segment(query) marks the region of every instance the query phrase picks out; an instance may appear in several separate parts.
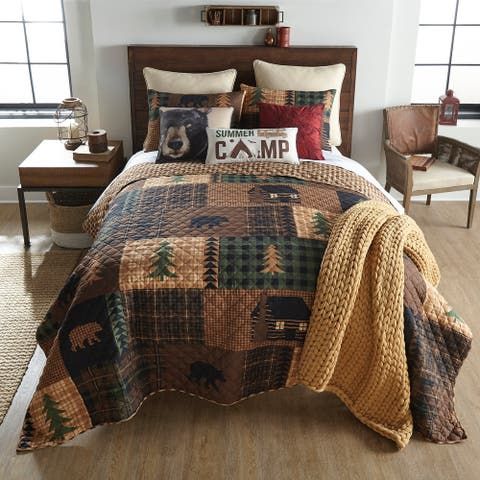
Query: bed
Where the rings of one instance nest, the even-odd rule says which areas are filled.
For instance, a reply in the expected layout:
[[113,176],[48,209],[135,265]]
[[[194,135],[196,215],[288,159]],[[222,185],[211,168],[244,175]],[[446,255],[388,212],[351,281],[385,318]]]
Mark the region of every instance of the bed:
[[[339,151],[325,152],[325,162],[302,161],[300,165],[260,163],[209,165],[188,162],[155,165],[156,152],[138,152],[128,163],[124,172],[109,186],[90,213],[85,226],[96,240],[70,277],[38,329],[37,338],[46,355],[47,363],[26,415],[18,451],[58,445],[95,426],[132,418],[146,397],[164,390],[179,390],[225,406],[261,393],[302,384],[319,391],[328,390],[336,393],[362,422],[404,448],[414,427],[428,439],[440,443],[462,441],[466,436],[454,410],[454,381],[471,345],[471,331],[435,289],[439,274],[422,237],[400,207],[364,168],[350,158],[354,96],[356,49],[348,47],[273,49],[254,47],[203,47],[129,46],[133,149],[140,150],[146,131],[146,91],[141,72],[145,65],[183,72],[206,72],[236,67],[239,82],[253,83],[252,63],[255,58],[292,65],[327,65],[340,62],[346,64],[340,119],[343,141]],[[353,283],[362,286],[371,264],[345,263],[333,247],[348,245],[351,259],[364,247],[363,263],[378,246],[375,226],[381,215],[396,228],[394,239],[410,227],[415,241],[404,234],[405,250],[392,240],[378,251],[378,271],[384,282],[362,292],[364,304],[348,304]],[[330,299],[332,286],[345,292],[340,303]],[[390,297],[401,303],[399,317],[391,312]],[[372,249],[363,239],[372,231]],[[341,316],[332,306],[345,307]]]

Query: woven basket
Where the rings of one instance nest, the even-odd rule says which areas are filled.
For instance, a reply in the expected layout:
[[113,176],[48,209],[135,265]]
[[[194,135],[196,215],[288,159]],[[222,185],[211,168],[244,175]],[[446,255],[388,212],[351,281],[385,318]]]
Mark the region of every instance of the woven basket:
[[75,205],[75,203],[86,201],[85,195],[81,195],[76,198],[71,196],[67,197],[63,193],[63,197],[56,192],[47,194],[52,239],[56,245],[66,248],[78,249],[89,248],[92,243],[92,237],[83,231],[82,225],[93,203],[81,205]]

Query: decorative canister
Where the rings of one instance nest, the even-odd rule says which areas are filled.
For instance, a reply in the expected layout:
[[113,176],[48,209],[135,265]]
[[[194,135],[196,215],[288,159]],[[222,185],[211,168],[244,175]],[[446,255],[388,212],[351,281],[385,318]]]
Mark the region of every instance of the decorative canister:
[[108,150],[108,144],[106,131],[102,129],[98,129],[88,133],[88,144],[90,153],[102,153]]
[[290,46],[290,32],[291,28],[289,27],[277,27],[277,46],[283,48],[291,47]]
[[253,26],[257,25],[258,19],[258,15],[256,10],[254,9],[248,9],[245,15],[245,21],[246,25]]

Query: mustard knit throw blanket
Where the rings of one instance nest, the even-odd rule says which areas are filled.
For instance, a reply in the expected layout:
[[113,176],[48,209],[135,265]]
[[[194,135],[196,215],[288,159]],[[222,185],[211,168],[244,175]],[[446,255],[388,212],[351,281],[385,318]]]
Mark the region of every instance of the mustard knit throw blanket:
[[410,389],[404,338],[404,253],[410,257],[427,281],[436,286],[440,278],[438,267],[421,231],[415,222],[408,216],[399,214],[388,204],[375,201],[364,201],[351,208],[334,224],[317,282],[317,292],[311,316],[310,324],[299,367],[299,382],[317,391],[328,390],[337,394],[360,420],[375,431],[395,441],[401,449],[407,444],[412,433],[413,423],[410,408]]

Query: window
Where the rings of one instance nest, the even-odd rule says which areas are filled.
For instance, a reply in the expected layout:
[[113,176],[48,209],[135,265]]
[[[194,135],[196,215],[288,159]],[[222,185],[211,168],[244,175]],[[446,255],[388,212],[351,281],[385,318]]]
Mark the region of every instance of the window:
[[438,103],[438,97],[448,89],[453,89],[456,96],[461,100],[461,118],[480,118],[480,0],[421,0],[420,22],[418,35],[412,97],[412,103]]
[[71,86],[63,6],[62,0],[1,0],[0,15],[0,116],[30,115],[35,116],[50,115],[63,98],[71,96]]

